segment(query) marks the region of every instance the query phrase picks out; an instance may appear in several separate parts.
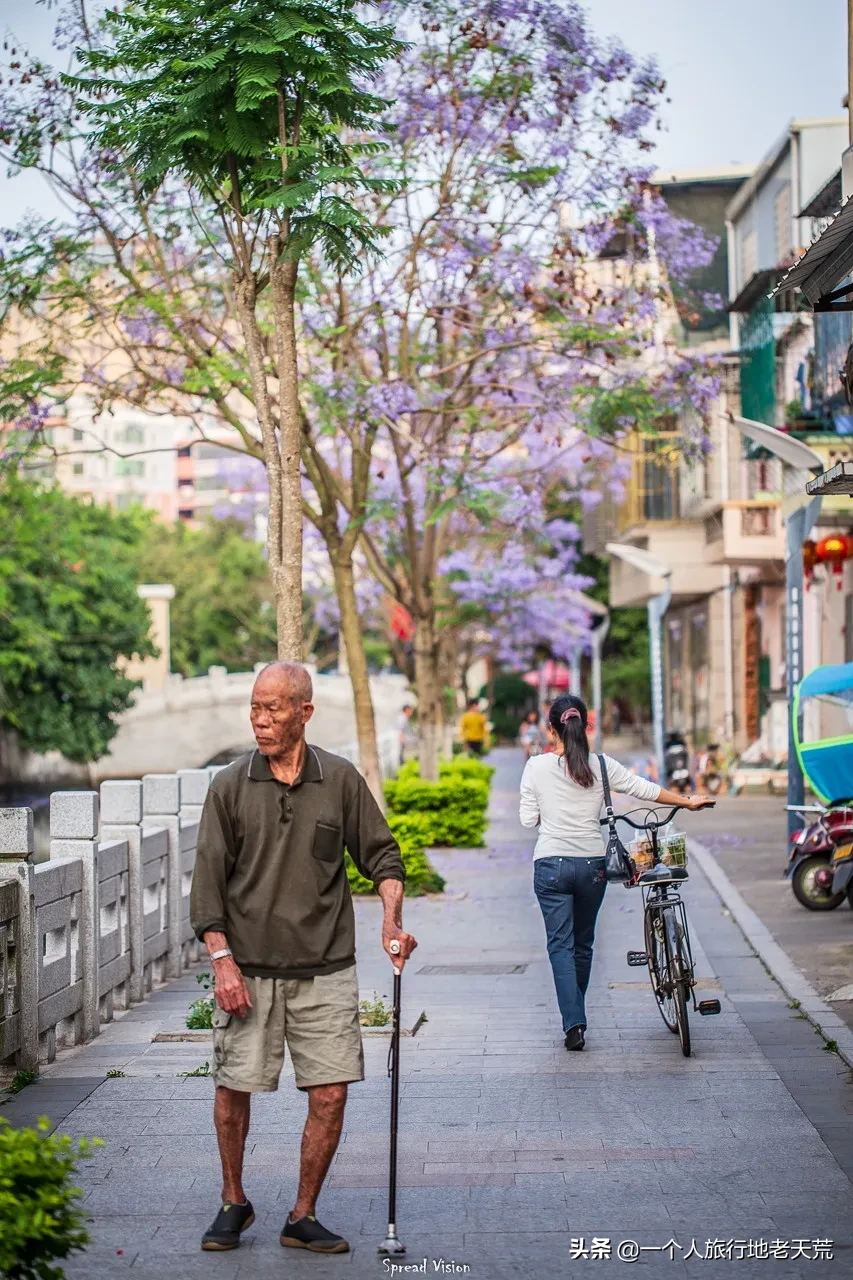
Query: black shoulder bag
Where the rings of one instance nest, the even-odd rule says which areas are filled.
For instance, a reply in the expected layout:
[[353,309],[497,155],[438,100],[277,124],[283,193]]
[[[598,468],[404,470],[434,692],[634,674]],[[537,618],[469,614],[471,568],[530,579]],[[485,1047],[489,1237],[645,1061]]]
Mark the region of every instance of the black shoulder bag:
[[597,754],[600,764],[606,811],[609,827],[609,832],[605,855],[605,873],[607,881],[622,882],[631,880],[634,872],[628,853],[617,831],[608,774],[604,754]]

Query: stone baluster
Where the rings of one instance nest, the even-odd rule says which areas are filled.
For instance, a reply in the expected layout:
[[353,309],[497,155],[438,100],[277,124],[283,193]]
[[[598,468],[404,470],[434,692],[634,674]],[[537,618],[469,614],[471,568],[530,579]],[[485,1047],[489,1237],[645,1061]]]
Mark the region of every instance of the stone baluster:
[[82,883],[79,940],[82,977],[82,1016],[83,1038],[87,1041],[97,1037],[100,1028],[99,991],[100,957],[100,923],[98,857],[99,806],[97,793],[93,791],[69,792],[53,792],[50,799],[50,857],[79,857],[82,863]]
[[180,779],[177,774],[146,774],[142,779],[144,827],[164,827],[168,835],[168,893],[167,914],[169,943],[167,962],[167,977],[180,977],[182,970],[182,913],[180,823],[181,790]]
[[142,783],[138,780],[112,780],[102,783],[100,790],[100,842],[112,840],[126,841],[128,849],[128,924],[130,948],[130,968],[129,989],[131,1003],[144,1000],[144,933],[142,855]]
[[14,879],[18,886],[18,917],[15,936],[16,984],[20,1033],[15,1062],[19,1069],[33,1071],[38,1069],[39,1038],[38,1033],[38,952],[33,877],[34,836],[33,815],[31,808],[1,808],[0,813],[0,877]]
[[201,817],[202,810],[210,783],[210,774],[207,768],[179,770],[177,775],[180,780],[180,817],[183,822],[198,822]]

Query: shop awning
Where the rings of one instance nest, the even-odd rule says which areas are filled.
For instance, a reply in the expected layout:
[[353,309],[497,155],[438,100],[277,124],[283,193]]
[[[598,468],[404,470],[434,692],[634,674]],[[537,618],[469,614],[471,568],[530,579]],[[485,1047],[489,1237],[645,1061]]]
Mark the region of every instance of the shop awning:
[[806,484],[806,491],[813,496],[836,495],[848,495],[853,497],[853,462],[847,461],[837,464],[811,481]]
[[828,226],[773,289],[773,296],[792,289],[799,289],[815,311],[840,311],[853,310],[853,285],[848,284],[838,287],[853,269],[853,200],[848,199]]

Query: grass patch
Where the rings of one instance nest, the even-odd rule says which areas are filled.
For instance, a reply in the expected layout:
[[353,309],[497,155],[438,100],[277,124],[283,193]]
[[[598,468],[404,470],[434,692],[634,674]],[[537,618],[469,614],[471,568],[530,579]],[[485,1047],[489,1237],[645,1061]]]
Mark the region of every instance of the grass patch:
[[362,1026],[371,1027],[380,1027],[388,1025],[391,1021],[393,1016],[393,1010],[391,1006],[386,1004],[384,998],[379,996],[374,990],[372,1001],[362,1000],[359,1005],[359,1021]]
[[127,1073],[119,1069],[109,1069],[106,1073],[106,1079],[121,1078],[127,1078]]
[[16,1094],[20,1092],[38,1079],[38,1072],[24,1069],[20,1069],[15,1074],[8,1087],[8,1093]]
[[178,1077],[186,1078],[197,1077],[209,1077],[211,1073],[209,1061],[205,1061],[202,1065],[192,1070],[176,1073]]

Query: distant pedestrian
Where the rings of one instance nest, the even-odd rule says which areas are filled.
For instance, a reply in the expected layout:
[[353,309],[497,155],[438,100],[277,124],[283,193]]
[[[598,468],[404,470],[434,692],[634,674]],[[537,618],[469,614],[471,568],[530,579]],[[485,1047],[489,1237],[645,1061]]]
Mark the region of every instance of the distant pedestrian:
[[346,848],[361,873],[374,883],[385,907],[381,941],[386,953],[395,938],[402,949],[392,960],[398,969],[418,944],[401,926],[405,870],[396,841],[361,775],[348,761],[305,743],[305,726],[314,711],[309,672],[295,663],[277,662],[260,671],[252,692],[251,723],[258,746],[215,775],[201,817],[190,904],[191,927],[206,945],[214,969],[214,1118],[223,1173],[222,1206],[200,1245],[206,1251],[238,1248],[241,1232],[254,1222],[254,1209],[244,1193],[242,1172],[252,1093],[277,1091],[287,1043],[298,1088],[308,1094],[308,1113],[302,1140],[299,1187],[293,1209],[281,1229],[280,1244],[323,1253],[347,1252],[348,1242],[319,1223],[315,1215],[316,1200],[340,1140],[348,1083],[364,1079],[355,952],[354,914],[343,855]]
[[484,750],[487,730],[487,719],[483,712],[479,710],[479,704],[478,699],[470,699],[467,704],[467,708],[460,721],[460,735],[467,751],[476,756],[481,756]]
[[411,704],[405,704],[402,709],[397,722],[397,726],[399,738],[399,760],[401,766],[414,755],[417,745],[417,741],[414,733],[413,718],[413,708]]
[[534,710],[530,710],[520,728],[519,737],[520,742],[525,752],[525,760],[529,759],[533,756],[540,755],[544,749],[545,743],[545,737],[542,731],[538,713]]
[[618,700],[614,699],[611,703],[611,731],[616,736],[621,735],[622,713],[621,706]]
[[[599,758],[590,753],[587,732],[588,711],[580,697],[560,695],[550,707],[549,732],[555,753],[534,758],[527,762],[521,781],[520,820],[525,827],[540,827],[534,854],[534,889],[543,915],[548,947],[567,1050],[584,1049],[586,1021],[585,997],[590,978],[596,920],[606,889],[604,848],[599,820],[604,797]],[[702,797],[682,797],[628,771],[617,761],[605,755],[611,790],[646,801],[699,808]]]

